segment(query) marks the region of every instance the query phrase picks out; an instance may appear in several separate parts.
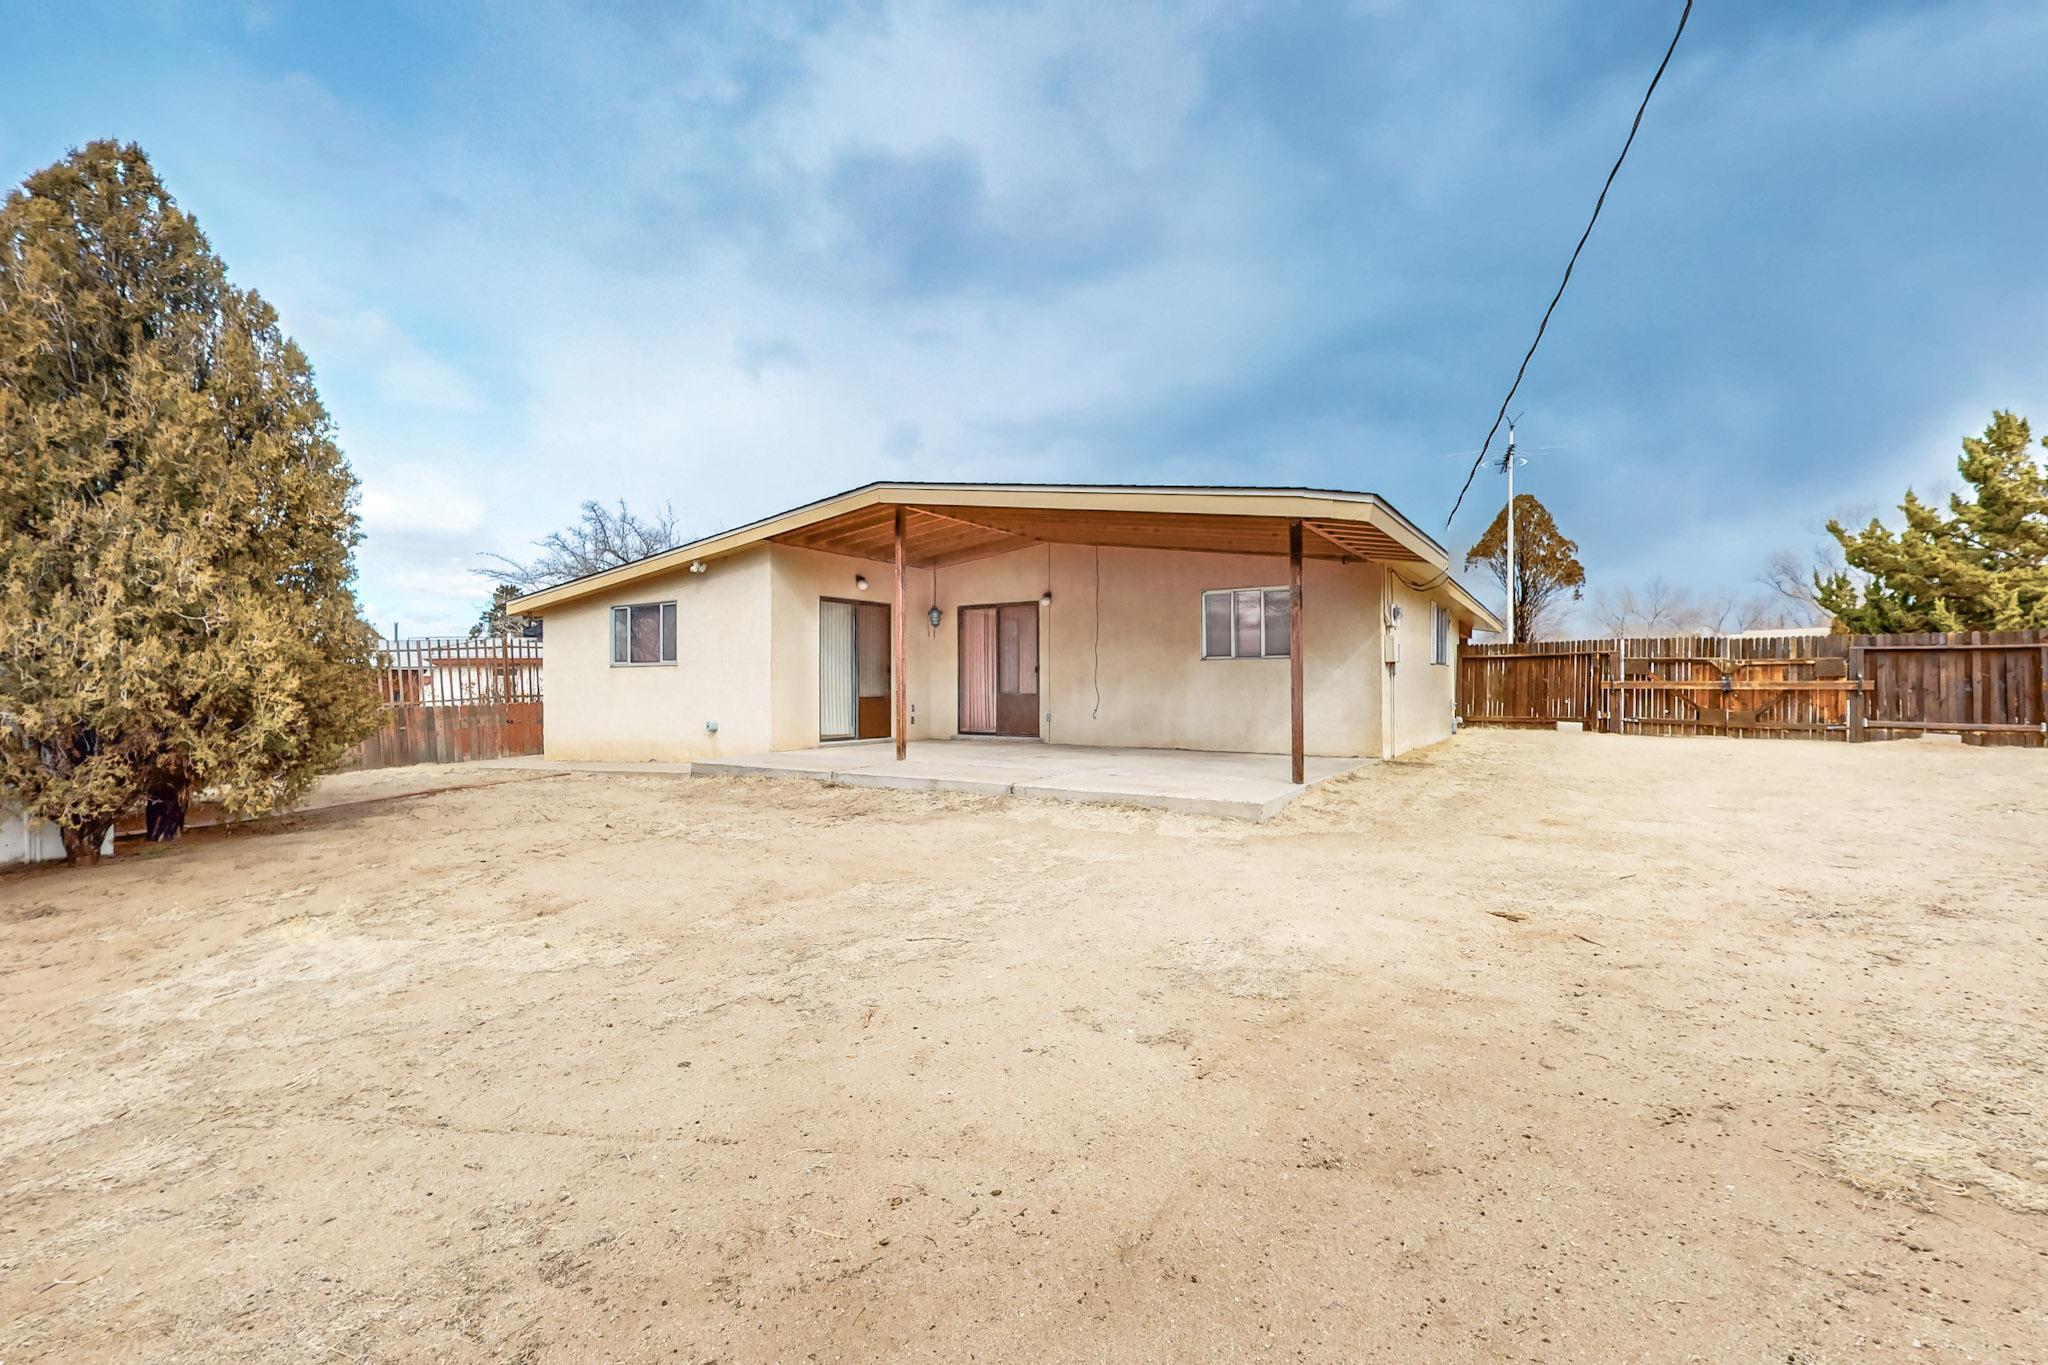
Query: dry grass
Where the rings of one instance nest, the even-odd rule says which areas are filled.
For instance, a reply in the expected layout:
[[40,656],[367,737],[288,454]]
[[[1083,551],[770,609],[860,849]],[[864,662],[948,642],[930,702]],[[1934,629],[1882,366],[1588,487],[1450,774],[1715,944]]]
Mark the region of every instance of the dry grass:
[[2040,1276],[2047,1254],[2048,754],[1920,746],[1668,741],[1479,732],[1317,790],[1267,827],[1121,810],[762,782],[578,775],[506,782],[501,771],[352,775],[322,793],[330,803],[485,780],[500,784],[326,810],[81,871],[0,876],[0,1360],[795,1359],[2016,1361],[2048,1358]]
[[1930,1208],[1936,1189],[1962,1194],[1980,1190],[2008,1209],[2048,1215],[2048,1038],[2039,1024],[1924,1010],[1882,1012],[1850,1048],[1854,1076],[1868,1090],[1867,1109],[1844,1116],[1826,1150],[1829,1160],[1856,1188]]

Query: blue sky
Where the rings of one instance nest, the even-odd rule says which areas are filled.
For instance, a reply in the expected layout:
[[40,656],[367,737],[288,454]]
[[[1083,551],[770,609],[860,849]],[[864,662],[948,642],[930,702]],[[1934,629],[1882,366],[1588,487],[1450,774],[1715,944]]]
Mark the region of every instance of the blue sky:
[[[582,498],[670,501],[696,533],[879,477],[1305,484],[1377,490],[1454,548],[1476,536],[1501,500],[1489,475],[1447,533],[1442,520],[1499,402],[1677,15],[1676,3],[837,5],[3,3],[0,174],[9,183],[94,136],[140,141],[241,282],[264,293],[308,351],[363,488],[365,612],[412,632],[463,627],[487,593],[472,566],[569,520]],[[1595,589],[1664,580],[1745,593],[1770,551],[1810,546],[1827,515],[1887,510],[1906,486],[1947,487],[1959,438],[2008,405],[2048,423],[2047,7],[2032,3],[1701,3],[1521,394],[1526,481],[1578,541]]]

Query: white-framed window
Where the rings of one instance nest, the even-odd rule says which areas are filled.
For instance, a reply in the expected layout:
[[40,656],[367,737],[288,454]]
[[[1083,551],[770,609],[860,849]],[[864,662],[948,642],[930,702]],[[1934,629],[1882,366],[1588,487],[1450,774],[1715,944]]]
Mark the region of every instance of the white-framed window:
[[656,665],[674,663],[677,657],[677,609],[674,601],[613,607],[611,611],[611,661],[614,666]]
[[1451,658],[1452,616],[1442,605],[1432,604],[1433,664],[1449,665]]
[[1289,654],[1290,594],[1286,587],[1209,590],[1202,594],[1202,659],[1284,658]]

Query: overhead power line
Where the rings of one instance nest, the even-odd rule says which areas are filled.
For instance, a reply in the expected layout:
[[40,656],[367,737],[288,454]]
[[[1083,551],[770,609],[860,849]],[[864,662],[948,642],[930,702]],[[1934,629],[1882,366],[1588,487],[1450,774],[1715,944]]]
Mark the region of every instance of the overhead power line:
[[1689,18],[1694,0],[1686,0],[1676,30],[1639,104],[1627,138],[1605,180],[1585,229],[1572,252],[1559,285],[1543,315],[1535,336],[1501,405],[1493,424],[1446,520],[1446,528],[1453,521],[1505,417],[1508,408],[1542,339],[1548,323],[1571,279],[1573,270],[1599,216],[1607,196],[1625,160],[1640,127],[1649,102],[1666,70]]

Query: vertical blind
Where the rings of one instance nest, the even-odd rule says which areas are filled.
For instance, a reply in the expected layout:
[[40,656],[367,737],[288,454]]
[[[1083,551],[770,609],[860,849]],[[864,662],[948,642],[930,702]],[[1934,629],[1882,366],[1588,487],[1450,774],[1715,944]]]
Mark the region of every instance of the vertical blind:
[[960,728],[964,733],[992,734],[997,728],[996,687],[998,665],[998,612],[994,607],[964,609],[960,612],[961,648],[961,705]]
[[819,730],[821,739],[851,739],[855,733],[856,706],[855,608],[851,603],[822,601],[820,605],[819,684]]

